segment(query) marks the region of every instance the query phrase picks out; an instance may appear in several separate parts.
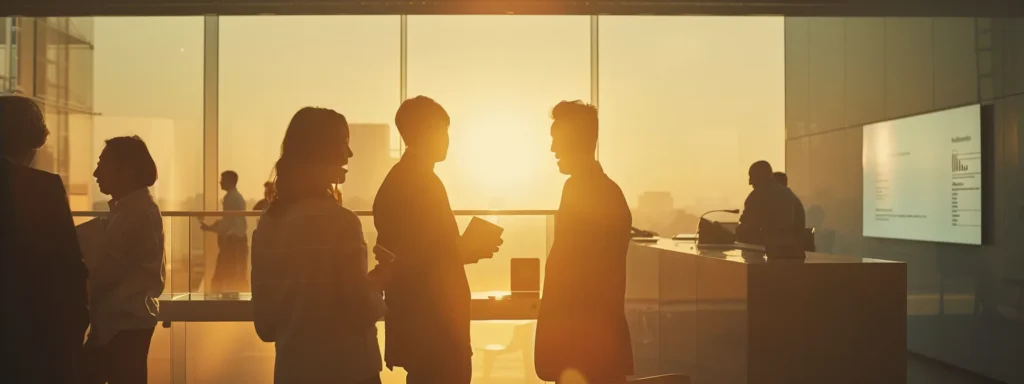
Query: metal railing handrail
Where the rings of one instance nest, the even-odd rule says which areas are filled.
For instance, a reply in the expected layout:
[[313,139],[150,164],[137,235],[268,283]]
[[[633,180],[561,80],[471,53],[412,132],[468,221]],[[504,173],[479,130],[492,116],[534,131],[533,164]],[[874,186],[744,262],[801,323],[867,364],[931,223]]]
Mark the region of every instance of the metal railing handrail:
[[[453,210],[454,215],[459,216],[547,216],[554,215],[557,210],[541,210]],[[163,217],[216,217],[233,216],[258,217],[262,215],[263,211],[161,211]],[[108,215],[110,211],[72,211],[72,217],[99,217]],[[358,216],[373,216],[372,210],[358,210],[353,212]]]

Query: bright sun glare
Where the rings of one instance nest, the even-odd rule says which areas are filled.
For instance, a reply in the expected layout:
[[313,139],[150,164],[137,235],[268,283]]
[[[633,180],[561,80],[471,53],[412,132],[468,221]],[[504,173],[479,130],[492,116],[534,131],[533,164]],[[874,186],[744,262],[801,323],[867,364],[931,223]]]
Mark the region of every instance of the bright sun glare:
[[457,133],[453,132],[452,145],[450,153],[457,162],[455,169],[471,180],[474,187],[493,198],[505,198],[515,194],[528,193],[535,188],[540,179],[540,174],[546,173],[544,167],[555,168],[554,158],[548,150],[550,142],[546,135],[545,127],[534,122],[505,118],[505,116],[493,116],[486,119],[474,119],[466,122]]

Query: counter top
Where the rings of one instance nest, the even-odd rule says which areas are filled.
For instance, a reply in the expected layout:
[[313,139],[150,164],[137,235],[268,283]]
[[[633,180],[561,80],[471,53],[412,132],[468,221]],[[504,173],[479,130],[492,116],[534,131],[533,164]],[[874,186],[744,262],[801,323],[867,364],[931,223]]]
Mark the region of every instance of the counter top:
[[[635,244],[653,248],[731,262],[746,264],[767,264],[764,251],[756,246],[742,244],[705,246],[698,248],[693,240],[677,240],[662,238],[655,241],[636,241]],[[836,255],[813,252],[806,252],[806,259],[788,259],[772,260],[771,263],[800,264],[852,264],[875,263],[899,263],[886,260]]]

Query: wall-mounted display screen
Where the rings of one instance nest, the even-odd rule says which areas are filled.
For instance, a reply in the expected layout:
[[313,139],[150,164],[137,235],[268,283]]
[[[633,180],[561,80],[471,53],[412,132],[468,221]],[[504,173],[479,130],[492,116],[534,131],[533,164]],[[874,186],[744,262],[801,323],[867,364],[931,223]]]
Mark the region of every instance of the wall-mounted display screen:
[[981,135],[982,109],[980,105],[962,107],[868,125],[864,126],[862,155],[863,169],[863,236],[968,244],[982,244],[982,144]]

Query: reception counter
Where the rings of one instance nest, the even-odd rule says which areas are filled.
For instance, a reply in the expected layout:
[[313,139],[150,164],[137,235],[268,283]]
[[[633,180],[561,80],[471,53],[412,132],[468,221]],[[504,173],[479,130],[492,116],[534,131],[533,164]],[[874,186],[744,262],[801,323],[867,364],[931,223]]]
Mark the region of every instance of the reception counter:
[[633,242],[629,250],[626,310],[632,336],[637,376],[667,373],[686,373],[694,384],[906,383],[906,265],[898,262],[812,253],[803,260],[768,261],[762,251],[732,248],[698,249],[693,242],[662,239],[655,242]]

